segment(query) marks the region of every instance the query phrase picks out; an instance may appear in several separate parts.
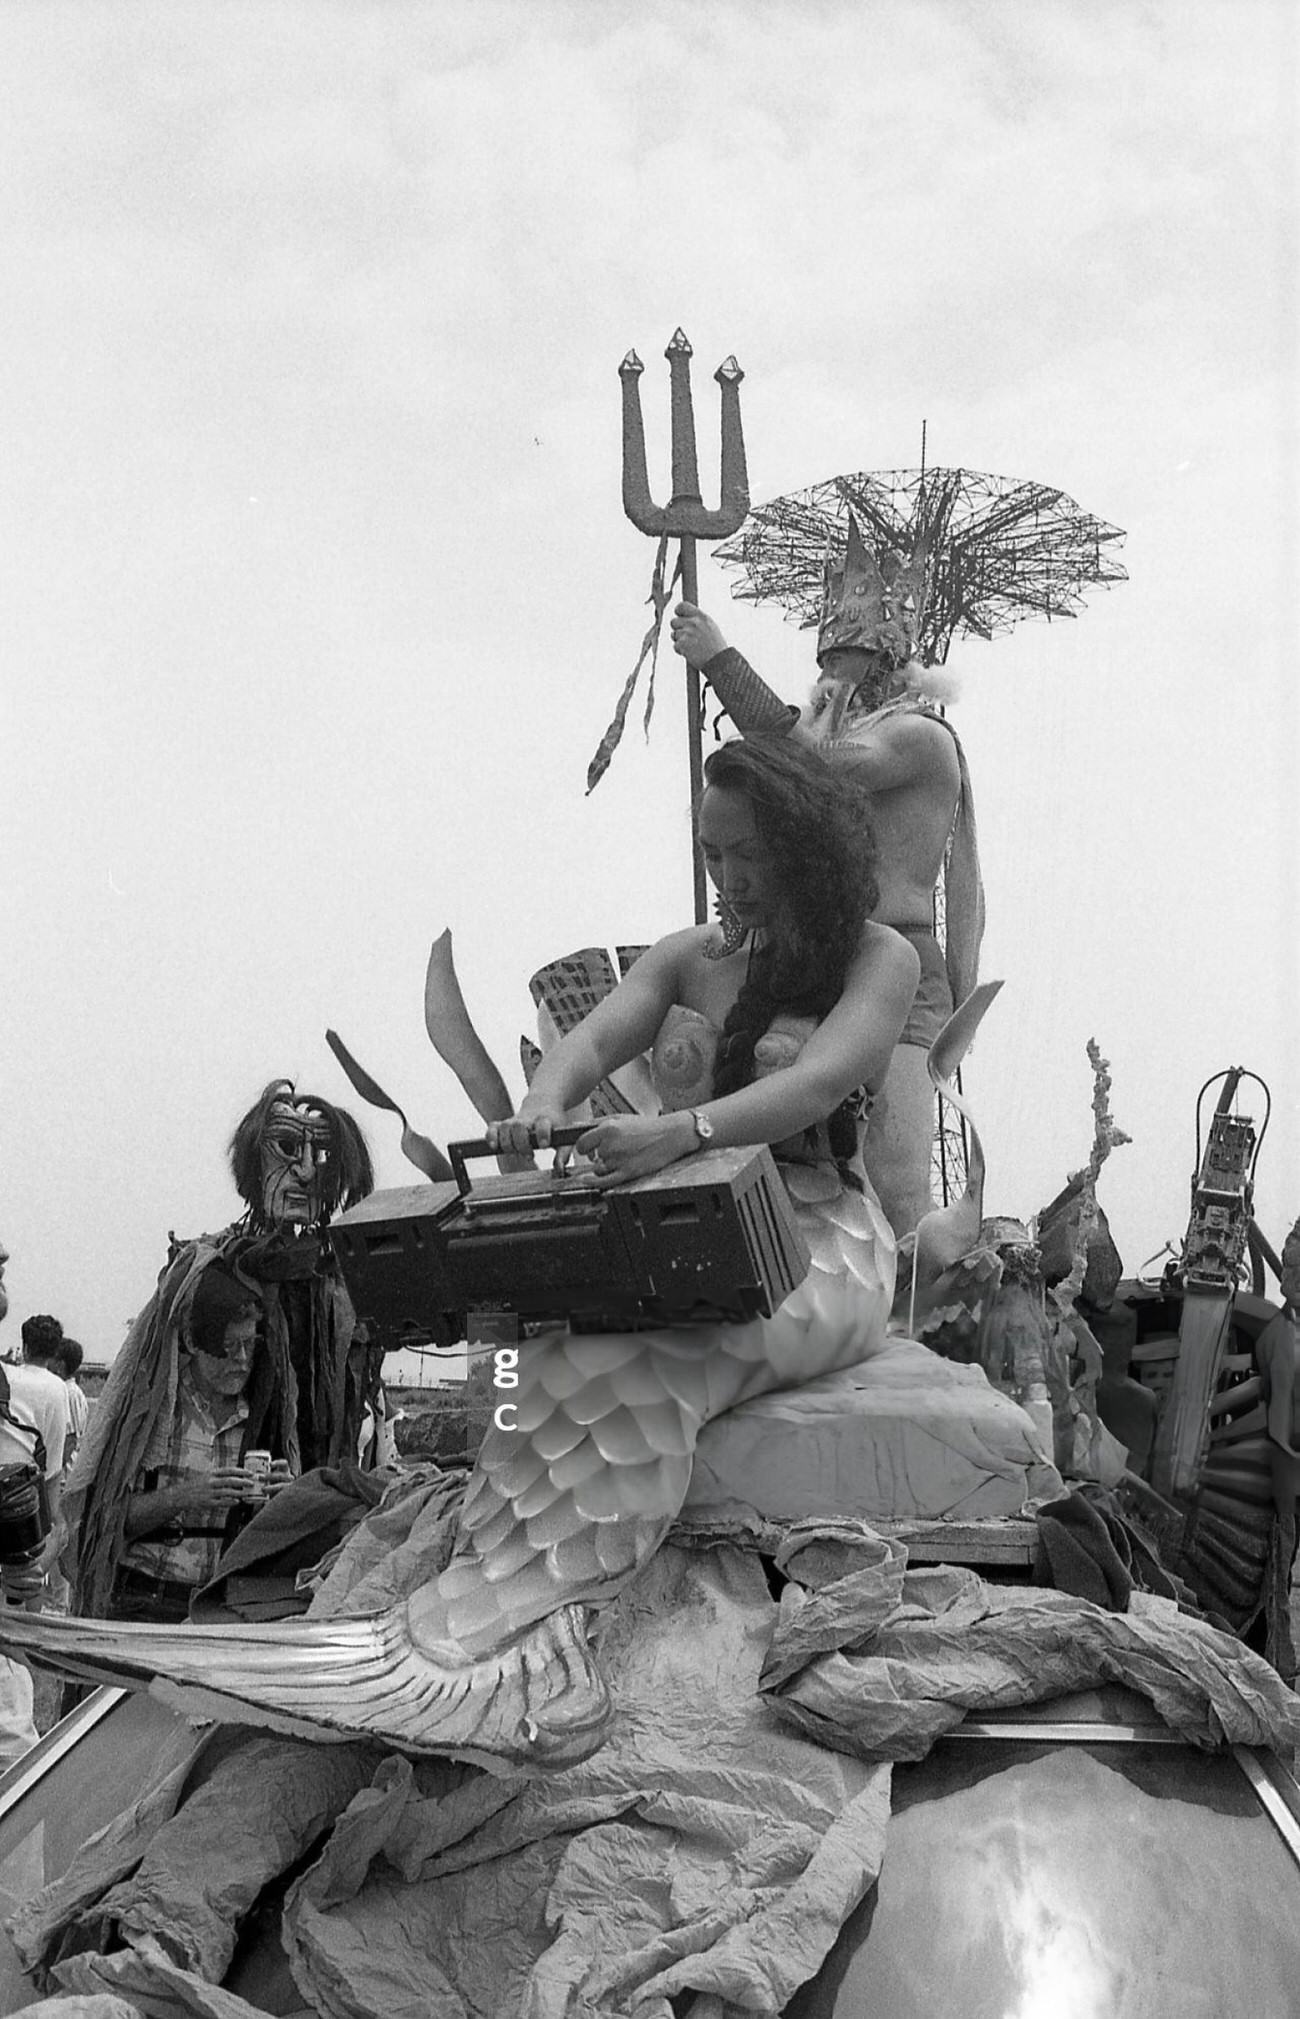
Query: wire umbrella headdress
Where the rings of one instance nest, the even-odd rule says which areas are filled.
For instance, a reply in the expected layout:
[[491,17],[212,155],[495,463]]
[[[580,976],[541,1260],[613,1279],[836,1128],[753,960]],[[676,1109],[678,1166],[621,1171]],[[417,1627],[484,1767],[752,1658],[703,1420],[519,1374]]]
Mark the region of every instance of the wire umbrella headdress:
[[870,546],[912,553],[921,545],[929,558],[928,591],[915,654],[926,665],[944,664],[954,635],[969,633],[989,640],[1027,617],[1062,618],[1077,615],[1087,589],[1128,579],[1114,551],[1125,539],[1124,531],[1085,511],[1063,492],[1046,485],[963,469],[921,469],[862,472],[835,477],[753,508],[739,532],[714,550],[717,561],[742,571],[746,579],[732,590],[738,600],[780,603],[794,622],[814,626],[820,618],[826,566],[842,566],[851,511]]

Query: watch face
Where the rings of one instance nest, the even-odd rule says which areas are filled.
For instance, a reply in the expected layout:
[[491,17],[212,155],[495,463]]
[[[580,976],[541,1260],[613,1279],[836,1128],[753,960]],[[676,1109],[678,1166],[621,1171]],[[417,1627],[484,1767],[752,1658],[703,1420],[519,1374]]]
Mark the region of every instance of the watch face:
[[701,1111],[695,1111],[693,1118],[697,1136],[701,1142],[708,1142],[714,1135],[714,1126],[710,1118]]

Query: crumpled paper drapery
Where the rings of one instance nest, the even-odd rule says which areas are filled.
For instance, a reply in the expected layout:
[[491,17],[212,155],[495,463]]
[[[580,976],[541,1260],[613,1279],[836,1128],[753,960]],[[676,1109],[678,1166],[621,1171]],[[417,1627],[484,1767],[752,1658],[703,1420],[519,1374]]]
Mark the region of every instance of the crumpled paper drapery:
[[[602,1618],[599,1644],[617,1703],[611,1739],[592,1759],[559,1773],[488,1775],[464,1766],[385,1755],[326,1833],[319,1855],[288,1889],[283,1944],[304,2007],[333,2019],[670,2019],[670,2000],[689,1990],[710,1996],[715,2019],[778,2013],[818,1968],[879,1869],[885,1842],[892,1760],[917,1759],[964,1715],[1115,1681],[1140,1691],[1193,1743],[1300,1744],[1300,1702],[1258,1656],[1167,1602],[1139,1593],[1123,1615],[1056,1591],[988,1583],[967,1569],[907,1570],[904,1548],[857,1521],[832,1519],[700,1531],[667,1546]],[[210,1989],[146,1935],[117,1955],[64,1957],[52,1977],[65,1992],[116,1991],[148,2019],[245,2019],[253,2009],[229,1992]],[[402,1585],[421,1581],[420,1523],[435,1557],[444,1548],[444,1508],[438,1491],[408,1496],[412,1545],[402,1559]],[[210,1898],[222,1863],[248,1859],[233,1827],[211,1843],[204,1881]],[[332,1747],[294,1747],[298,1775],[325,1774]],[[779,1605],[771,1596],[764,1556],[787,1578]],[[247,1745],[248,1771],[266,1773],[254,1748],[284,1744],[261,1736]],[[352,1545],[359,1576],[375,1574],[363,1540]]]

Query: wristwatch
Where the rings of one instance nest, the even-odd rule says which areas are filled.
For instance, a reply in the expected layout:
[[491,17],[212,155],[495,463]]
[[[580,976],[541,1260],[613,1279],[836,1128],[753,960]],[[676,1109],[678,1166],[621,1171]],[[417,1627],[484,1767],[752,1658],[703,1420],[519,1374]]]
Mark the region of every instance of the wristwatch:
[[715,1130],[713,1122],[704,1110],[697,1108],[690,1111],[698,1143],[702,1146],[707,1145],[714,1138]]

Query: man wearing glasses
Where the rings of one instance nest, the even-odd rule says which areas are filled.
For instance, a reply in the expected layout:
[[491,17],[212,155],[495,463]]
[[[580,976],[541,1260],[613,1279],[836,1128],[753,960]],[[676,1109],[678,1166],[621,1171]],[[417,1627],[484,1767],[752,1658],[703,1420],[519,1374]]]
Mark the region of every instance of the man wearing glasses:
[[123,1549],[117,1564],[108,1611],[110,1618],[175,1622],[187,1618],[191,1596],[212,1576],[221,1549],[245,1518],[292,1475],[287,1460],[272,1460],[268,1474],[260,1480],[244,1468],[249,1418],[248,1393],[257,1348],[260,1302],[254,1290],[216,1263],[198,1276],[187,1320],[181,1327],[174,1396],[168,1418],[154,1426],[143,1466],[126,1499]]
[[346,1112],[277,1079],[239,1121],[230,1145],[231,1171],[246,1210],[243,1218],[217,1234],[176,1242],[154,1293],[129,1330],[79,1451],[64,1497],[74,1614],[164,1621],[185,1617],[191,1593],[207,1580],[223,1545],[258,1504],[240,1470],[249,1445],[281,1462],[271,1470],[271,1483],[355,1457],[365,1404],[379,1385],[382,1351],[359,1328],[324,1234],[332,1213],[367,1196],[374,1173],[362,1134]]

